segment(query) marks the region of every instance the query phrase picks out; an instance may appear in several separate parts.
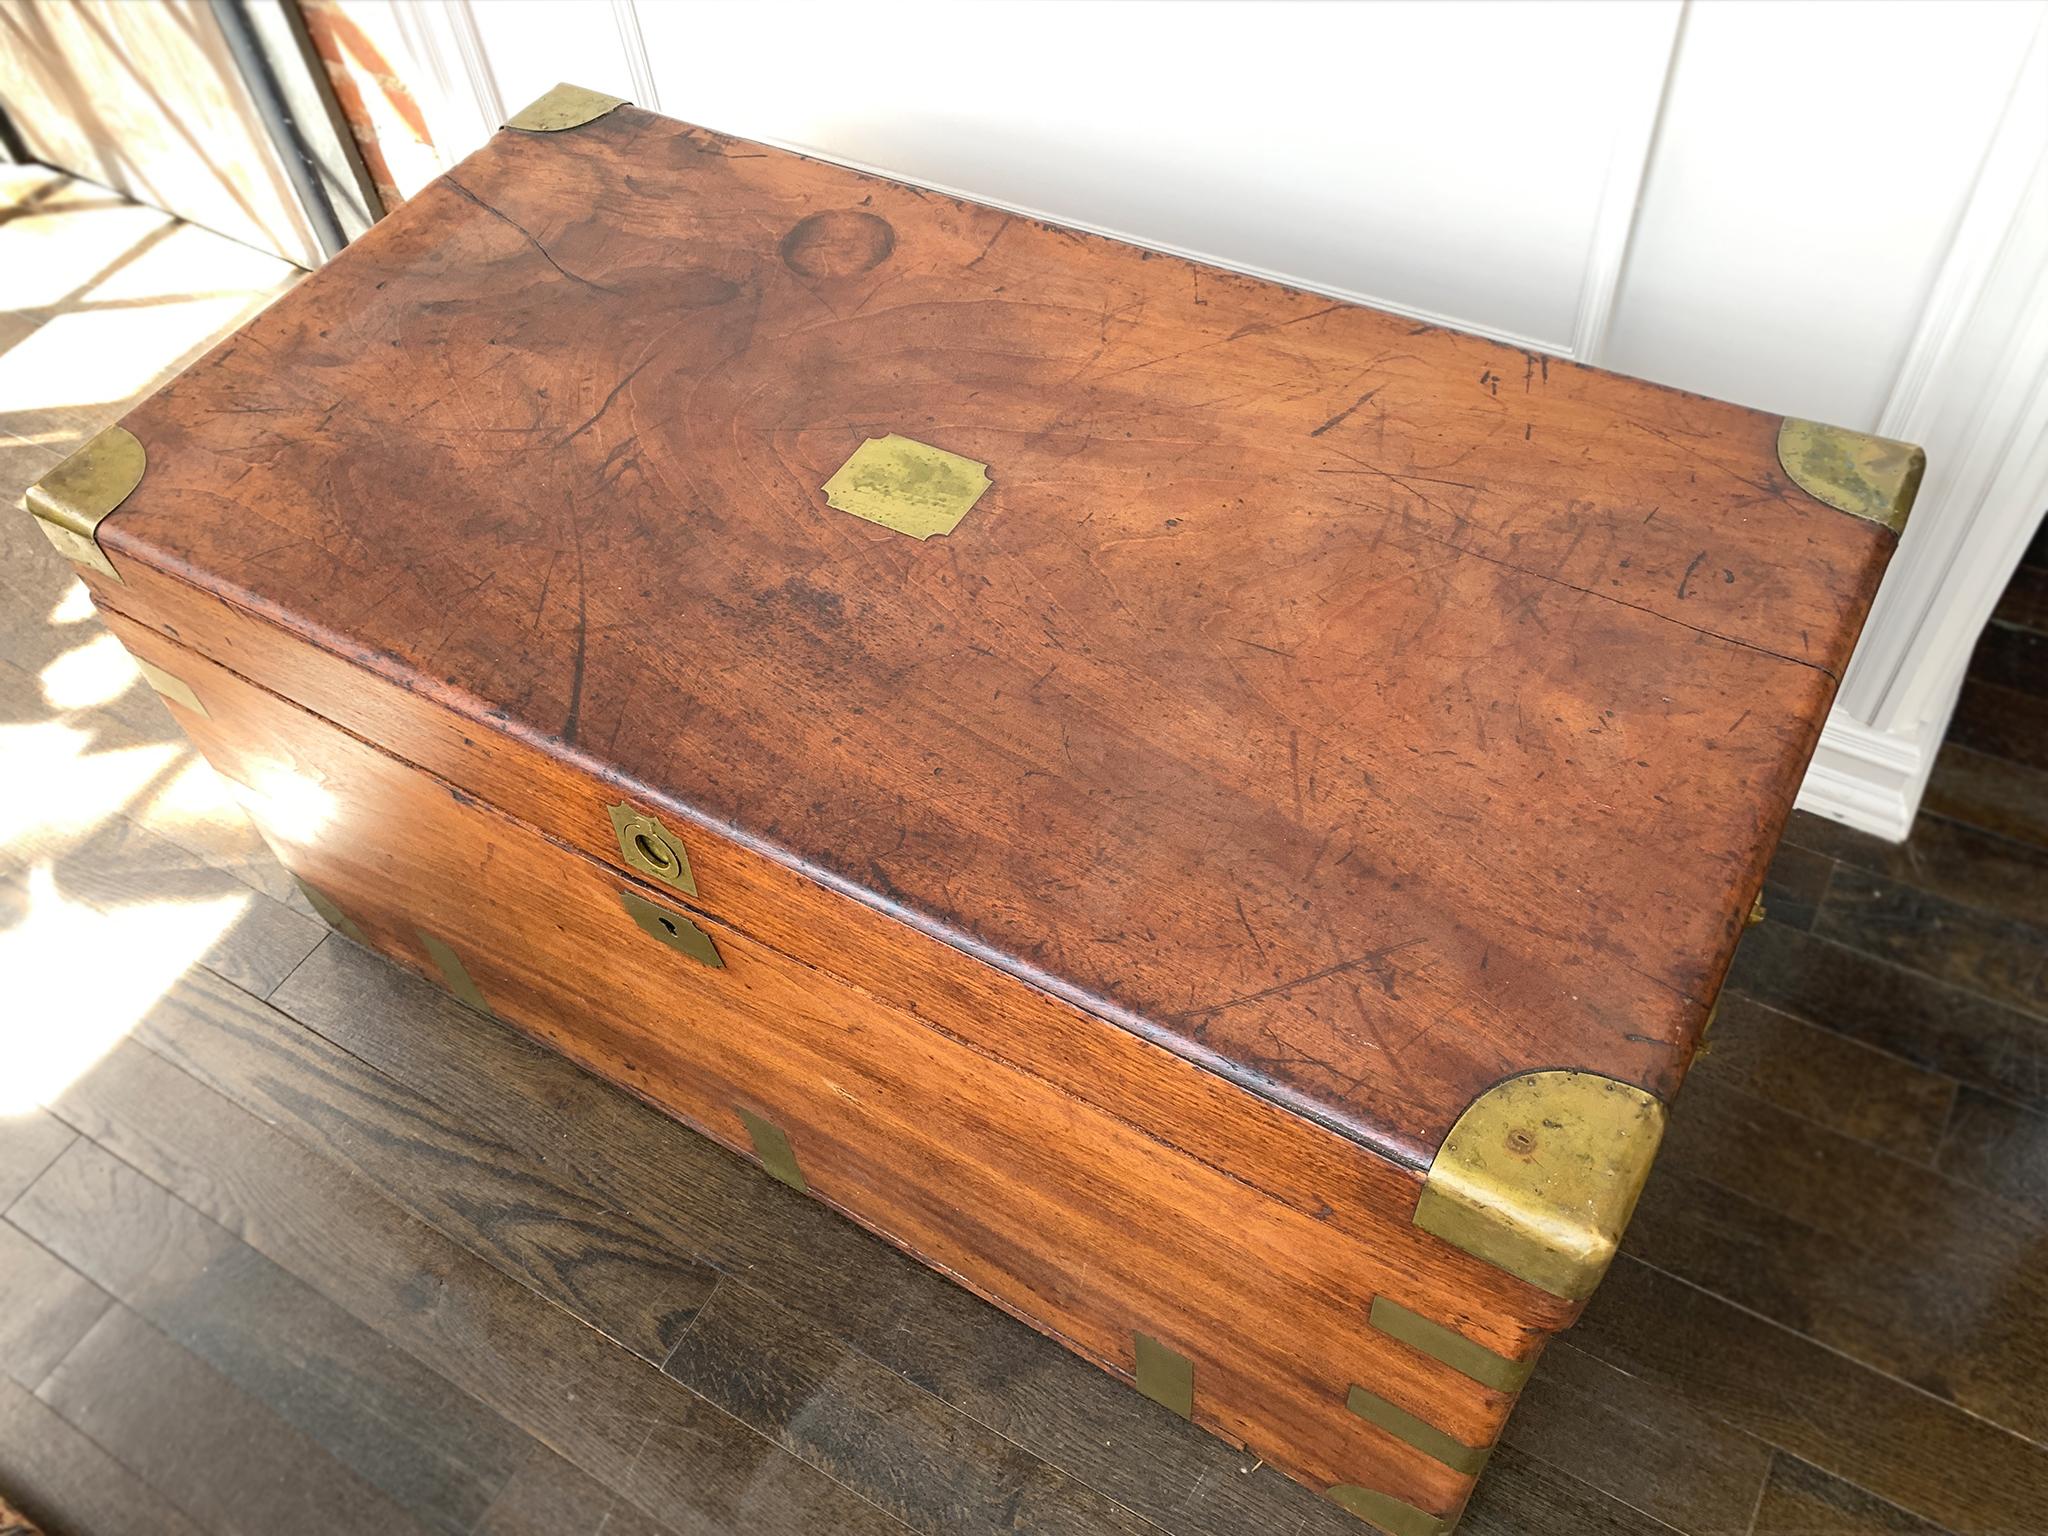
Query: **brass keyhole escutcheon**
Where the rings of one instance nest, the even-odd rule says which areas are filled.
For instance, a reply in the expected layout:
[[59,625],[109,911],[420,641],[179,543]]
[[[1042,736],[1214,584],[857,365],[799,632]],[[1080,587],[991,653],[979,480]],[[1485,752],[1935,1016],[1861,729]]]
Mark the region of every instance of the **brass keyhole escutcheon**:
[[724,963],[710,935],[684,914],[670,910],[628,891],[621,891],[621,904],[637,926],[659,942],[708,966],[722,968]]
[[607,808],[617,836],[621,856],[629,868],[692,895],[698,894],[689,863],[681,841],[654,816],[621,802]]

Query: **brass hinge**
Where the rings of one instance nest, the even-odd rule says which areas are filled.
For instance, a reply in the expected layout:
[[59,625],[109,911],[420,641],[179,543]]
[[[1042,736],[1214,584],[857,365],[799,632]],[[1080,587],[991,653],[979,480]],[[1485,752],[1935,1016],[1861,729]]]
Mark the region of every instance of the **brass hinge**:
[[117,425],[104,430],[91,438],[25,492],[24,501],[52,545],[68,559],[119,581],[123,580],[97,541],[97,527],[138,487],[146,467],[146,454],[137,437]]

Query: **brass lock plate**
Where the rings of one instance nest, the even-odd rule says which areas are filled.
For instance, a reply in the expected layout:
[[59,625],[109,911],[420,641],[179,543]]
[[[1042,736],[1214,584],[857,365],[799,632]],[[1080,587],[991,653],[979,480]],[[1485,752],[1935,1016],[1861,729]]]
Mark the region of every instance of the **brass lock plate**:
[[723,961],[711,937],[682,913],[651,902],[630,891],[621,891],[620,900],[627,913],[640,928],[658,941],[708,966],[723,968]]
[[607,808],[616,833],[622,858],[635,871],[695,896],[697,891],[689,861],[681,840],[652,815],[622,802]]

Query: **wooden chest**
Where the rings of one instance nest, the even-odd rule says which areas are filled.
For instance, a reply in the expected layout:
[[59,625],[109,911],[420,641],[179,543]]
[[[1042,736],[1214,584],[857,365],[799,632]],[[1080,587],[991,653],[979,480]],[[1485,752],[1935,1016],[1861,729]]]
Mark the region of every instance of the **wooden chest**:
[[45,480],[29,499],[107,617],[332,923],[737,1149],[1138,1387],[1398,1536],[1449,1529],[1547,1336],[1571,1323],[1614,1252],[1919,476],[1918,450],[1688,396],[730,139],[563,87]]

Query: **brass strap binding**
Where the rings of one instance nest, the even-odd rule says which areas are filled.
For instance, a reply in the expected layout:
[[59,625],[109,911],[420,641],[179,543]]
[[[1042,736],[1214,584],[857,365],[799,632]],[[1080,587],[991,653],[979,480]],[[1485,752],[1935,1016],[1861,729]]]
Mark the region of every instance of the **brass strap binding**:
[[1370,1322],[1374,1328],[1487,1386],[1507,1392],[1518,1392],[1533,1369],[1533,1362],[1508,1359],[1458,1333],[1383,1296],[1375,1296],[1370,1309]]
[[147,459],[140,441],[118,425],[94,435],[28,490],[23,500],[52,545],[69,560],[120,582],[121,578],[97,541],[99,524],[123,503],[142,481]]
[[448,990],[463,1003],[486,1016],[494,1016],[480,989],[468,973],[459,957],[445,942],[423,929],[416,929],[418,935],[430,958],[440,971]]
[[322,890],[295,874],[293,878],[308,902],[328,925],[357,944],[369,947],[362,930],[333,899]]
[[1354,1383],[1347,1396],[1347,1407],[1352,1413],[1459,1472],[1475,1477],[1487,1460],[1491,1448],[1468,1446],[1420,1418]]
[[762,1168],[772,1177],[801,1193],[807,1193],[808,1187],[786,1134],[773,1123],[743,1107],[736,1106],[736,1112],[749,1133]]
[[1354,1515],[1377,1526],[1391,1536],[1447,1536],[1456,1522],[1431,1515],[1391,1496],[1355,1485],[1336,1485],[1327,1490],[1327,1497]]
[[191,687],[181,679],[138,656],[133,659],[143,678],[162,698],[204,718],[210,718],[208,712]]
[[1185,1419],[1192,1417],[1194,1368],[1191,1360],[1143,1332],[1134,1332],[1135,1382],[1142,1394]]

